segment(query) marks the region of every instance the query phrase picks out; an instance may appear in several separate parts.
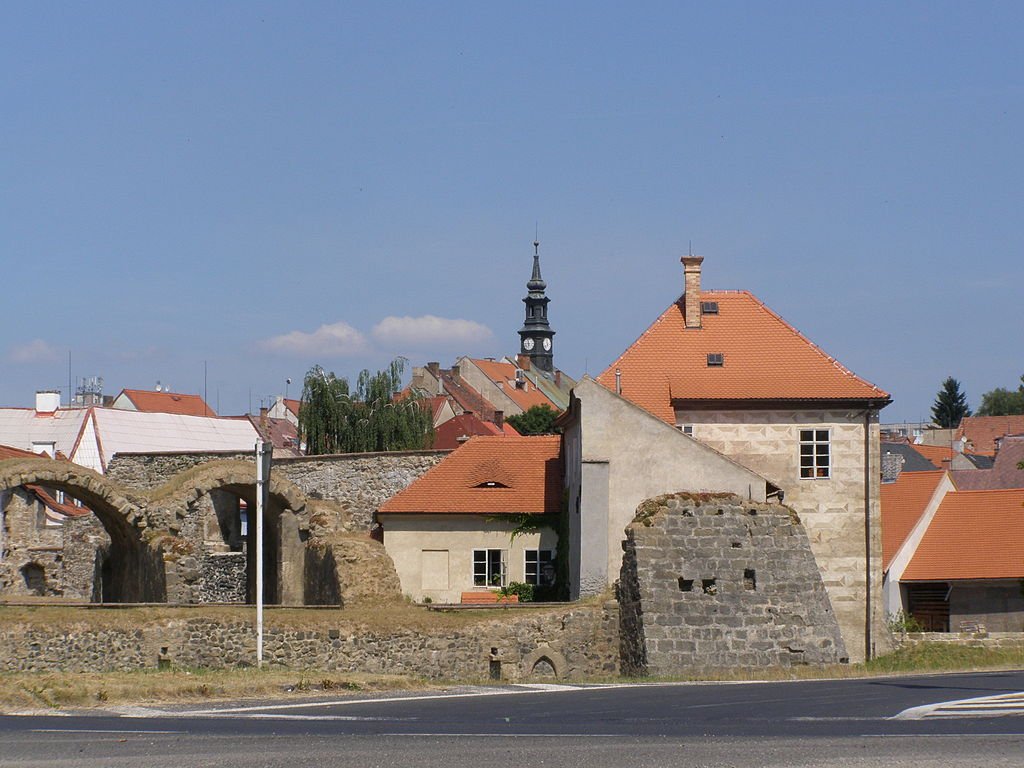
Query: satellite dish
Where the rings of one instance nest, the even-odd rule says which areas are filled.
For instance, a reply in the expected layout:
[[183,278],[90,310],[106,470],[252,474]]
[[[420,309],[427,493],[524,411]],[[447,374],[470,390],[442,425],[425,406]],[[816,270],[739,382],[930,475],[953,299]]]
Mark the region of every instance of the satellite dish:
[[162,392],[163,388],[159,379],[156,383],[155,390],[157,392]]

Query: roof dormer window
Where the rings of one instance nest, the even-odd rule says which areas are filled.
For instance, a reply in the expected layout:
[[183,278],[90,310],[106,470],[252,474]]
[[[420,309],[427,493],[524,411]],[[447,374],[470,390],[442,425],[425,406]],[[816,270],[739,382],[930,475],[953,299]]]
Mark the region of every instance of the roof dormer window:
[[701,303],[701,315],[715,315],[719,314],[719,305],[717,301],[705,301]]
[[707,353],[707,367],[724,367],[724,353]]
[[474,488],[508,488],[508,486],[498,481],[490,480],[477,484]]

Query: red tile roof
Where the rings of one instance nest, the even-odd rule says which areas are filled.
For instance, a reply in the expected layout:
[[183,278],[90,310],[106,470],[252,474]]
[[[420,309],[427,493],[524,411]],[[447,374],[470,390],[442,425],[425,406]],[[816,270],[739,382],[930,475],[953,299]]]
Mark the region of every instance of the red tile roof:
[[[616,369],[621,373],[622,395],[670,424],[675,422],[672,401],[723,401],[888,400],[888,393],[852,373],[793,328],[747,291],[702,291],[701,301],[717,301],[720,313],[702,315],[702,328],[685,328],[682,303],[673,303],[631,346],[596,379],[614,392]],[[708,354],[723,354],[723,365],[714,367],[708,365]]]
[[948,446],[941,446],[918,444],[911,444],[914,450],[939,469],[949,469],[951,465],[954,453],[953,448]]
[[994,455],[996,451],[996,438],[1008,435],[1024,435],[1024,415],[1012,415],[1008,416],[976,416],[963,418],[956,433],[956,440],[966,436],[969,442],[969,452],[990,456]]
[[536,405],[546,405],[556,410],[561,410],[547,395],[532,382],[524,381],[525,387],[516,387],[516,366],[510,363],[497,361],[474,359],[471,361],[514,402],[524,411]]
[[25,485],[25,488],[35,494],[40,501],[52,510],[69,517],[81,517],[92,513],[88,507],[83,506],[79,507],[73,504],[58,502],[56,498],[45,489],[37,485]]
[[901,473],[895,482],[881,484],[881,523],[883,562],[883,571],[888,569],[893,558],[920,517],[934,493],[936,488],[946,473],[941,470]]
[[562,484],[561,440],[559,436],[506,437],[502,436],[480,436],[472,438],[415,481],[407,488],[384,503],[378,510],[382,513],[444,513],[493,515],[504,514],[541,514],[558,512],[561,506]]
[[283,402],[286,408],[294,415],[298,417],[301,404],[301,400],[291,399],[283,399]]
[[1024,469],[1019,467],[1024,461],[1024,437],[1004,437],[991,469],[954,470],[950,475],[958,490],[974,490],[997,489],[1024,488]]
[[134,405],[138,411],[153,413],[162,413],[197,416],[213,416],[217,415],[204,401],[199,395],[183,394],[145,390],[132,390],[126,389],[122,391]]
[[23,458],[48,458],[47,454],[42,455],[10,446],[0,445],[0,460],[6,459]]
[[[483,435],[506,435],[510,433],[490,422],[483,421],[472,413],[463,413],[435,427],[435,437],[431,448],[453,450],[466,442],[464,438]],[[507,425],[512,435],[519,435],[511,426]]]
[[474,413],[487,421],[494,420],[496,407],[480,394],[477,390],[472,387],[460,376],[455,375],[448,371],[441,370],[440,375],[444,386],[445,394],[463,411]]
[[964,491],[947,494],[940,505],[913,558],[902,576],[902,581],[931,581],[1016,578],[1024,577],[1024,489]]

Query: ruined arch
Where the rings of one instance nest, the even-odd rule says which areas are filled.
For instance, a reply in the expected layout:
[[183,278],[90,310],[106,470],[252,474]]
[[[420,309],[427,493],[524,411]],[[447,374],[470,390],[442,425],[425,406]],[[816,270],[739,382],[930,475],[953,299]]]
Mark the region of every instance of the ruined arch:
[[521,668],[524,677],[530,677],[533,673],[538,664],[545,662],[551,667],[556,678],[563,678],[567,670],[567,661],[563,655],[549,646],[543,644],[525,656],[522,662]]
[[79,500],[93,512],[110,538],[111,543],[107,559],[109,577],[104,583],[101,597],[104,602],[158,602],[166,599],[164,574],[158,547],[153,547],[145,534],[149,527],[145,502],[92,470],[68,462],[45,458],[0,460],[0,491],[12,490],[22,486],[37,485],[58,489]]

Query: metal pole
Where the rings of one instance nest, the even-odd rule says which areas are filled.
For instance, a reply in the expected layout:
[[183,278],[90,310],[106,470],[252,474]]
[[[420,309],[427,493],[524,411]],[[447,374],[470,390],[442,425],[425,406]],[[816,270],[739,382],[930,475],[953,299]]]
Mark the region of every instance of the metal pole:
[[256,443],[257,482],[256,487],[256,515],[253,539],[255,549],[255,582],[257,650],[257,666],[261,668],[263,660],[263,614],[264,592],[264,559],[263,544],[264,508],[267,495],[273,444],[263,441]]

